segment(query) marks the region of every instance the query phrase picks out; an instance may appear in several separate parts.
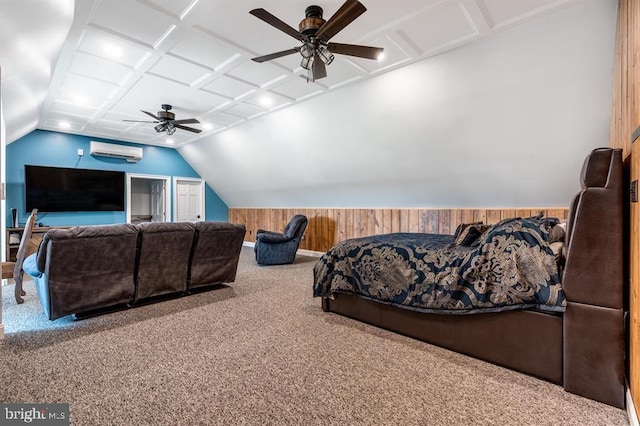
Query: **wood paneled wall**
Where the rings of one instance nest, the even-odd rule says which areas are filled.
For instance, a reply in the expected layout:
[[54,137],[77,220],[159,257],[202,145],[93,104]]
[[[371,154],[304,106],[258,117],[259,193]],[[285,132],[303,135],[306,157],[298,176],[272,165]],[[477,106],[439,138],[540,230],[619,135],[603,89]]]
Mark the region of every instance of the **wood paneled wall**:
[[[640,0],[619,0],[616,46],[616,61],[615,66],[611,120],[611,132],[610,147],[623,148],[623,155],[630,182],[640,179],[640,139],[633,141],[632,136],[640,124],[640,8]],[[630,391],[636,410],[640,409],[640,216],[639,203],[630,203],[629,220],[629,312],[629,331],[628,378]]]
[[555,217],[565,220],[567,213],[567,208],[549,209],[543,208],[535,209],[322,209],[273,209],[231,208],[229,212],[229,222],[245,224],[247,231],[245,241],[255,242],[255,233],[259,228],[281,232],[294,214],[304,214],[309,220],[304,239],[299,248],[320,252],[324,252],[340,241],[351,238],[396,232],[415,232],[453,234],[460,223],[483,221],[490,225],[506,218],[517,217],[526,217],[536,215],[541,211],[545,211],[545,217]]

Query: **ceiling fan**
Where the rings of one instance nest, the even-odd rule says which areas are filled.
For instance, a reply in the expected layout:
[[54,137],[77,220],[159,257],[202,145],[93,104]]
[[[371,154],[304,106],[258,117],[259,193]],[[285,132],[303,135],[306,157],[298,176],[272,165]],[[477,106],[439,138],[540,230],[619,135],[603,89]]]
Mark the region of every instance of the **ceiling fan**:
[[155,115],[147,111],[142,110],[140,111],[156,120],[154,121],[126,120],[122,121],[131,122],[156,123],[158,124],[154,127],[157,132],[165,132],[169,135],[173,135],[177,129],[186,130],[195,133],[200,133],[202,130],[182,125],[185,124],[199,123],[199,121],[194,118],[175,120],[175,114],[170,112],[172,105],[166,104],[162,104],[161,107],[164,111],[160,111]]
[[358,0],[347,0],[329,20],[322,19],[323,9],[319,6],[313,5],[306,8],[305,13],[305,18],[300,22],[298,31],[262,8],[251,10],[251,14],[298,40],[302,42],[302,46],[254,58],[252,60],[259,63],[271,60],[299,52],[302,57],[301,67],[310,71],[312,81],[326,77],[326,68],[334,59],[334,53],[369,59],[378,59],[384,48],[328,42],[329,40],[367,10]]

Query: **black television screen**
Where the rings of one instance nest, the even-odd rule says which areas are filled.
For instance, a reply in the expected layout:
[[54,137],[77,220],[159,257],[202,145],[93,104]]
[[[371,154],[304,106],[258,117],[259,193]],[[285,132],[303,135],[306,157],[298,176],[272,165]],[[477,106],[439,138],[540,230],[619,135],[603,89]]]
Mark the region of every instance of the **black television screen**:
[[98,211],[125,211],[125,172],[39,166],[25,165],[25,187],[26,211],[30,211],[35,208],[42,212]]

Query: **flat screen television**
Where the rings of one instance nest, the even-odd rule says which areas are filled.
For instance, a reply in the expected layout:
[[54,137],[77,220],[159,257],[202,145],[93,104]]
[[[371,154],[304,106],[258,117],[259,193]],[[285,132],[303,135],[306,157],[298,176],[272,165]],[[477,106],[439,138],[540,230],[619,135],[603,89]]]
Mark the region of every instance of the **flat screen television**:
[[68,168],[25,165],[25,189],[26,211],[30,211],[35,208],[40,212],[115,211],[125,211],[125,172]]

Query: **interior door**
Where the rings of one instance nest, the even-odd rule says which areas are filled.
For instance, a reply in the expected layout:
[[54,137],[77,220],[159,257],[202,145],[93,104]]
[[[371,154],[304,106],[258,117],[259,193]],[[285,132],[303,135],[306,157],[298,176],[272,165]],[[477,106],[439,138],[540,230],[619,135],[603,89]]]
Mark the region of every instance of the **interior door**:
[[176,217],[175,221],[180,222],[194,222],[204,220],[204,214],[203,210],[204,202],[204,181],[198,180],[187,180],[177,179],[175,187],[176,199]]
[[150,183],[150,202],[151,222],[166,222],[165,201],[165,181],[155,180]]

